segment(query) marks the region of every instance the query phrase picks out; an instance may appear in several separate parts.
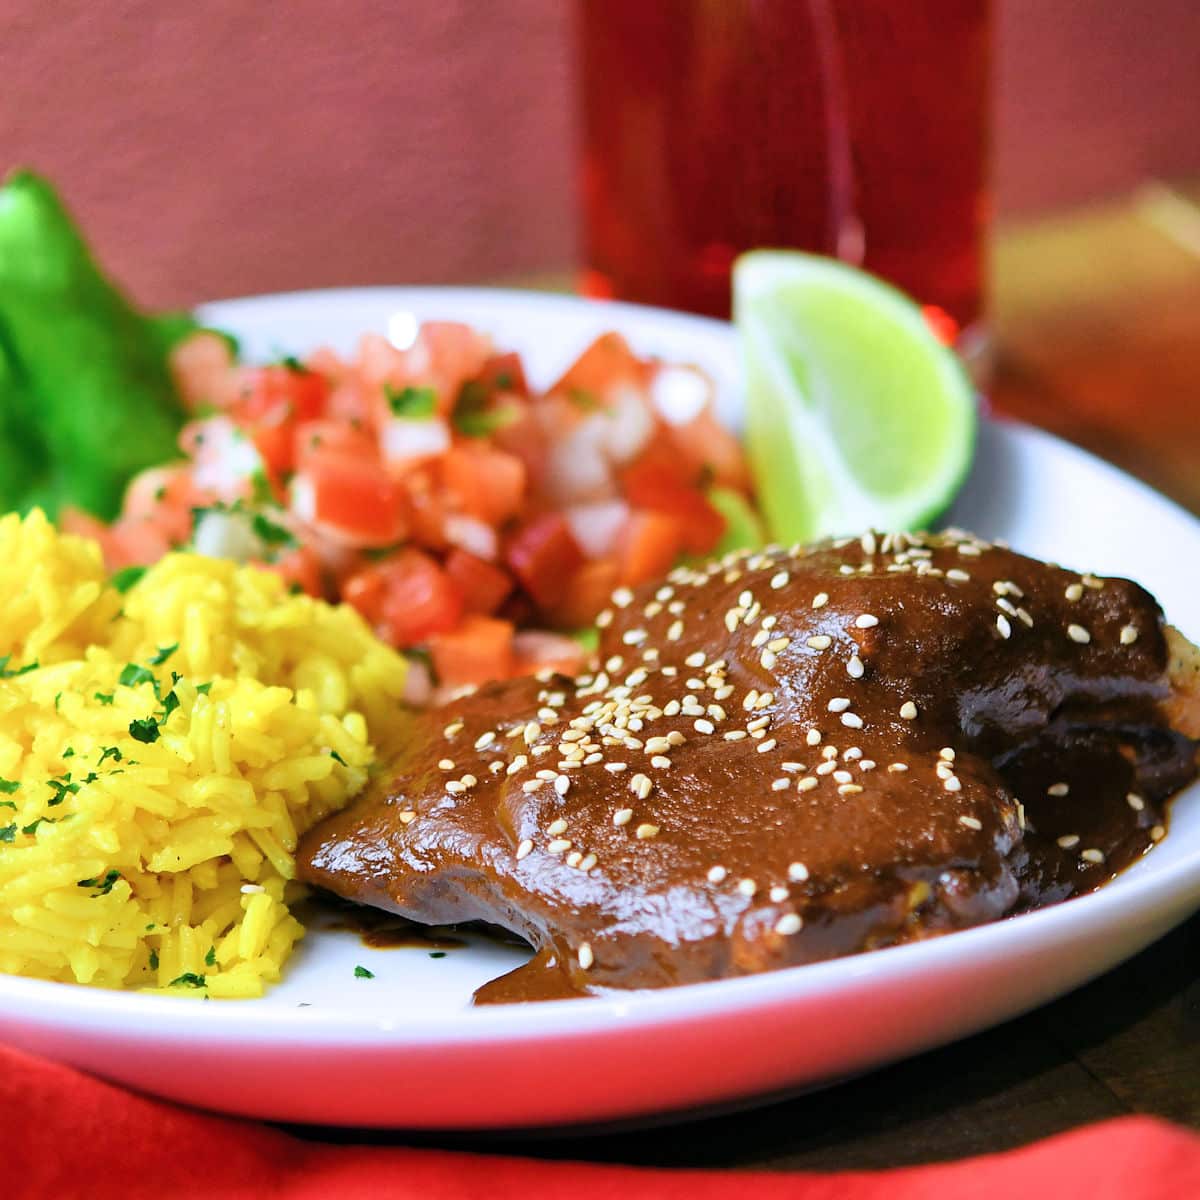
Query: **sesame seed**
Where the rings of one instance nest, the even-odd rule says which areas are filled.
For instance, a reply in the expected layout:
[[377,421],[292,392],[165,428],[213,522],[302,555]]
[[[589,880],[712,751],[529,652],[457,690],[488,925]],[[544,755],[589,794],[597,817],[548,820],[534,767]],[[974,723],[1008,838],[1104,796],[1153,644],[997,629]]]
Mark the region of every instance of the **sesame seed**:
[[628,765],[624,762],[618,761],[612,761],[605,764],[605,769],[611,773],[617,774],[626,770]]
[[564,774],[559,774],[554,781],[554,786],[558,795],[563,796],[568,792],[571,782],[568,776]]
[[466,789],[476,786],[478,780],[473,774],[467,773],[462,776],[460,781]]
[[1057,797],[1066,796],[1070,790],[1070,785],[1066,782],[1057,782],[1046,788],[1048,795]]
[[868,555],[874,555],[876,552],[876,538],[872,532],[868,531],[861,535],[860,542],[863,552]]
[[1066,588],[1064,594],[1066,599],[1071,602],[1076,602],[1082,597],[1083,591],[1081,584],[1077,583],[1073,583]]
[[727,731],[724,735],[724,740],[734,742],[744,740],[748,735],[746,731],[740,730]]
[[918,714],[917,706],[911,701],[907,701],[900,707],[899,714],[903,720],[912,720],[916,718]]
[[456,736],[463,728],[465,724],[461,721],[457,721],[449,724],[443,730],[444,737],[449,740]]
[[1063,849],[1071,849],[1080,843],[1080,835],[1072,834],[1057,837],[1056,844]]
[[773,576],[770,581],[770,587],[774,590],[779,590],[786,586],[789,580],[789,574],[785,571],[780,571]]
[[812,607],[815,610],[824,607],[828,602],[829,598],[828,594],[824,592],[820,592],[813,598]]
[[1142,797],[1134,793],[1128,793],[1126,796],[1126,801],[1130,808],[1138,812],[1143,811],[1145,807],[1145,803]]
[[638,824],[634,834],[638,839],[643,840],[651,839],[657,836],[659,832],[659,827],[653,824],[648,823]]
[[733,695],[734,689],[732,685],[726,684],[714,690],[713,695],[715,700],[724,701]]
[[1094,848],[1090,848],[1081,851],[1080,856],[1084,860],[1094,864],[1102,864],[1105,860],[1105,856],[1101,850]]
[[827,635],[815,635],[806,639],[806,645],[815,650],[826,650],[832,643],[832,638]]
[[822,750],[822,756],[826,759],[832,759],[837,757],[838,751],[836,746],[832,745],[827,745]]
[[452,794],[462,794],[467,790],[466,785],[459,781],[448,781],[445,785],[445,789]]
[[905,772],[909,769],[907,764],[903,762],[893,762],[888,765],[887,770],[890,773],[901,773]]
[[399,813],[399,818],[402,824],[407,825],[411,823],[415,820],[417,815],[415,811],[410,810],[406,810]]
[[819,782],[816,777],[810,775],[801,778],[797,783],[797,792],[805,792],[817,787]]
[[652,754],[660,754],[670,750],[670,743],[665,736],[655,736],[647,739],[644,748],[647,753]]
[[597,856],[593,853],[588,853],[578,864],[578,868],[582,871],[586,872],[593,868],[597,862]]
[[847,673],[851,678],[858,679],[862,678],[865,672],[865,667],[860,657],[856,654],[849,659],[846,666]]
[[790,780],[784,776],[773,780],[771,787],[773,791],[782,791],[787,789],[790,785]]
[[981,831],[983,827],[982,822],[975,817],[963,815],[958,818],[959,823],[965,827],[977,831]]
[[1081,581],[1084,586],[1091,589],[1100,590],[1104,589],[1104,581],[1091,574],[1086,574],[1081,577]]
[[747,878],[742,878],[737,885],[737,889],[739,893],[749,898],[754,896],[757,891],[757,884],[753,879]]
[[1012,630],[1009,620],[1002,613],[996,617],[995,625],[1002,638],[1010,639]]
[[877,765],[875,761],[870,759],[863,759],[858,763],[860,771],[869,771],[874,769]]
[[722,883],[727,876],[727,871],[725,867],[718,865],[709,869],[706,877],[709,882],[716,884]]
[[522,783],[522,791],[527,794],[530,794],[537,791],[541,785],[540,781],[536,780],[529,780]]
[[780,764],[782,770],[790,772],[797,772],[805,770],[804,764],[794,761],[785,761]]
[[765,670],[772,670],[776,664],[777,660],[775,653],[769,650],[764,650],[760,657],[760,665]]
[[498,774],[505,769],[505,765],[501,759],[494,759],[489,765],[489,771],[494,774]]
[[803,923],[801,918],[798,914],[792,913],[788,913],[781,917],[776,923],[774,927],[776,933],[786,936],[795,934],[801,930]]
[[781,903],[787,899],[789,894],[788,889],[781,885],[776,885],[771,888],[769,892],[769,899],[775,903]]
[[1026,627],[1031,628],[1034,623],[1031,615],[1024,607],[1017,607],[1015,614],[1018,618]]
[[636,793],[639,799],[645,800],[649,795],[653,787],[653,783],[646,775],[638,773],[630,780],[630,790]]
[[518,845],[515,856],[517,860],[521,860],[528,856],[532,851],[534,845],[530,839],[524,839]]
[[961,790],[962,785],[960,780],[956,776],[952,776],[943,780],[943,789],[949,792],[957,792]]
[[848,698],[842,697],[835,697],[828,702],[827,707],[828,711],[835,713],[843,712],[850,707],[851,702]]
[[948,762],[953,762],[956,757],[956,751],[951,747],[944,747],[939,750],[939,758]]
[[741,614],[740,610],[736,609],[729,609],[724,616],[724,622],[728,632],[732,633],[736,632],[740,620]]
[[1157,842],[1162,840],[1166,833],[1164,825],[1156,824],[1150,831],[1150,837],[1152,841]]
[[612,594],[612,603],[620,608],[625,608],[633,601],[633,592],[624,586],[615,590]]
[[1011,616],[1017,616],[1017,609],[1012,603],[1002,596],[996,600],[996,605],[1004,612]]
[[969,581],[971,577],[969,573],[959,568],[950,568],[945,573],[945,577],[949,580],[956,582],[965,582]]
[[454,770],[456,765],[454,761],[448,758],[444,758],[438,761],[438,765],[439,769],[446,771]]
[[619,827],[626,825],[632,818],[633,814],[633,810],[628,808],[622,808],[615,812],[612,819],[614,826]]
[[862,629],[866,629],[879,625],[879,619],[874,615],[869,613],[865,613],[858,616],[854,623],[857,628]]
[[550,854],[555,855],[562,853],[570,848],[572,844],[571,839],[561,838],[556,838],[548,843],[547,850]]
[[1090,633],[1083,627],[1077,624],[1070,624],[1067,628],[1067,633],[1070,639],[1079,644],[1086,644],[1090,642],[1091,638]]
[[818,729],[814,728],[810,728],[806,734],[806,743],[810,746],[815,746],[821,743],[822,735]]
[[1131,624],[1127,624],[1120,630],[1119,640],[1122,645],[1129,645],[1133,643],[1137,640],[1139,632],[1137,627]]
[[805,882],[809,877],[809,873],[807,867],[802,862],[792,862],[788,868],[788,879],[794,882]]
[[858,714],[848,711],[841,714],[841,723],[848,728],[859,729],[863,728],[863,719]]
[[580,967],[584,970],[590,969],[594,963],[594,954],[589,942],[584,942],[580,944],[577,954],[577,959]]
[[834,761],[830,760],[826,760],[816,768],[816,774],[820,776],[828,775],[837,768]]
[[479,736],[474,743],[475,750],[482,750],[488,747],[494,742],[496,737],[495,732],[489,730]]
[[664,769],[672,767],[672,761],[669,757],[662,755],[656,755],[651,758],[651,765],[656,768]]
[[842,795],[860,794],[864,790],[862,786],[854,783],[840,784],[838,788],[838,793]]
[[943,780],[952,776],[954,772],[952,765],[944,761],[940,761],[935,765],[935,770],[938,777]]
[[546,831],[549,836],[556,836],[565,833],[567,828],[567,823],[565,819],[558,818],[548,826]]
[[698,651],[691,654],[685,658],[684,662],[688,667],[695,668],[704,666],[708,656],[702,651]]
[[840,783],[846,783],[851,782],[853,777],[849,771],[845,770],[835,770],[833,773],[834,780]]
[[775,738],[768,738],[761,742],[756,748],[758,753],[766,753],[776,748],[777,743]]

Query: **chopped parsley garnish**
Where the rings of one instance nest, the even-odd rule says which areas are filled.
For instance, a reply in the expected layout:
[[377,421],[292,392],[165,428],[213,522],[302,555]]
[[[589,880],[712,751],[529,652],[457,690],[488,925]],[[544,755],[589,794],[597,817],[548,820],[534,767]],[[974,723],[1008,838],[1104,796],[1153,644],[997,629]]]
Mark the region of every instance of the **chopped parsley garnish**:
[[16,833],[17,827],[14,822],[0,828],[0,843],[9,843],[13,842]]
[[173,689],[162,700],[163,710],[159,720],[159,725],[163,724],[174,711],[179,708],[180,702]]
[[123,755],[119,747],[115,746],[108,746],[103,749],[97,765],[103,764],[107,759],[112,758],[115,762],[119,762],[123,760]]
[[128,728],[129,733],[135,740],[147,744],[157,741],[160,735],[159,722],[153,718],[138,718],[131,721]]
[[374,973],[360,965],[355,965],[354,974],[355,978],[371,979],[375,978]]
[[26,835],[33,835],[41,824],[45,823],[56,824],[55,818],[46,817],[42,816],[37,818],[29,824],[22,827],[21,832]]
[[288,354],[281,357],[279,364],[294,373],[304,374],[308,373],[306,368],[298,358],[293,355]]
[[58,712],[62,695],[61,691],[55,694],[54,701],[54,708],[56,712]]
[[431,951],[428,956],[432,959],[438,959],[446,957],[446,951]]
[[117,591],[123,594],[128,592],[145,574],[148,568],[144,566],[129,566],[118,571],[111,576],[110,583]]
[[85,879],[78,881],[77,886],[81,888],[97,888],[95,896],[108,895],[117,881],[121,878],[120,871],[114,868],[107,871],[103,877]]
[[344,767],[348,767],[348,765],[343,757],[335,750],[331,749],[329,752],[331,757],[338,763]]
[[64,759],[69,758],[75,756],[76,752],[73,747],[67,747],[63,752],[62,756]]
[[159,966],[159,956],[157,950],[151,949],[149,953],[149,965],[152,970],[157,970]]
[[210,967],[216,965],[216,960],[215,945],[208,950],[204,960],[206,965]]
[[272,521],[261,513],[256,513],[252,519],[252,528],[254,533],[265,543],[270,546],[278,546],[295,547],[297,543],[296,538],[288,529]]
[[184,986],[194,988],[202,988],[206,986],[206,978],[204,975],[191,972],[186,972],[170,981],[169,986],[173,987],[178,986]]
[[436,409],[436,393],[432,388],[407,386],[401,389],[396,389],[385,383],[384,390],[390,409],[395,416],[406,419],[425,419],[433,416]]
[[10,678],[22,675],[38,669],[39,665],[38,661],[36,660],[22,667],[10,670],[9,665],[11,655],[0,656],[0,678]]
[[154,683],[155,679],[154,674],[148,668],[130,662],[123,668],[119,677],[119,682],[122,686],[133,687],[147,682]]
[[13,794],[20,788],[21,784],[17,781],[0,778],[0,793],[7,795]]
[[150,665],[155,666],[163,664],[179,647],[179,642],[166,646],[160,646],[155,654],[149,660]]
[[47,804],[52,807],[60,805],[66,798],[67,794],[77,794],[82,786],[80,782],[72,782],[71,774],[67,772],[60,777],[48,780],[47,783],[53,794]]
[[265,471],[260,468],[251,473],[252,497],[255,504],[273,503],[275,498],[269,479]]
[[110,706],[114,703],[114,693],[106,693],[96,692],[94,695],[94,699],[98,701],[103,705]]
[[202,684],[196,685],[195,689],[198,694],[207,694],[210,690],[213,682],[209,681]]
[[7,800],[0,800],[0,807],[16,810],[17,806],[13,801]]

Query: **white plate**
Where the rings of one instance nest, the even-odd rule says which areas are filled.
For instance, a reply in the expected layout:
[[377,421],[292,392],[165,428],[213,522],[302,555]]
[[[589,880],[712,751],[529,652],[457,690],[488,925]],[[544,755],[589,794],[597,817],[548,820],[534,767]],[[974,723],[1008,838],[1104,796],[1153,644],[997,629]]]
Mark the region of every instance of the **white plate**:
[[[1200,907],[1200,786],[1175,801],[1171,833],[1162,845],[1104,890],[1037,913],[931,941],[761,976],[604,999],[472,1009],[471,989],[522,959],[519,950],[478,942],[434,961],[424,949],[367,950],[353,934],[318,929],[304,942],[281,985],[257,1001],[200,1003],[0,977],[0,1039],[162,1096],[221,1111],[292,1121],[370,1126],[487,1128],[568,1124],[657,1114],[827,1082],[960,1037],[1055,998],[1129,957]],[[954,513],[955,521],[1033,554],[1092,571],[1135,577],[1155,592],[1173,621],[1195,638],[1200,631],[1200,524],[1148,488],[1069,445],[1027,427],[989,422],[983,426],[977,465]],[[395,311],[469,320],[524,354],[534,380],[546,380],[598,332],[616,328],[643,352],[698,362],[717,377],[727,418],[738,419],[736,372],[730,327],[718,322],[630,306],[520,293],[451,289],[373,289],[296,294],[213,304],[203,317],[242,335],[247,354],[264,357],[326,342],[348,348],[364,329],[384,330]],[[373,981],[353,977],[359,963],[376,973]]]

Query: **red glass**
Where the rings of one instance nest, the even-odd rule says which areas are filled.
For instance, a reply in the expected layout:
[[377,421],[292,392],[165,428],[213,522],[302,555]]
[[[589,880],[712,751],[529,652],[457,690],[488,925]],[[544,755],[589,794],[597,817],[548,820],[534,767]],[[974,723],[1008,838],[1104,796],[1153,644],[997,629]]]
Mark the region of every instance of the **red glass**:
[[584,291],[724,316],[730,308],[729,271],[735,255],[752,247],[795,247],[836,255],[890,279],[963,329],[977,320],[982,304],[982,242],[989,211],[985,175],[991,25],[989,0],[579,0],[583,105]]

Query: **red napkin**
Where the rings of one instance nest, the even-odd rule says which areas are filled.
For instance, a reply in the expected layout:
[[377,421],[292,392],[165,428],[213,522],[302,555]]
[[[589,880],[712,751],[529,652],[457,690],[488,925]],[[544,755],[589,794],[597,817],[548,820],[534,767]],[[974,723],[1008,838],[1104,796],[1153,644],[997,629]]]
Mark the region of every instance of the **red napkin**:
[[1018,1151],[950,1164],[868,1173],[817,1174],[656,1170],[422,1150],[312,1144],[256,1123],[205,1115],[140,1096],[58,1065],[0,1047],[0,1194],[10,1200],[189,1198],[273,1197],[282,1200],[410,1200],[557,1200],[709,1200],[911,1200],[952,1197],[956,1200],[999,1200],[1043,1196],[1063,1200],[1175,1200],[1200,1196],[1200,1137],[1150,1118],[1130,1117],[1074,1131]]

